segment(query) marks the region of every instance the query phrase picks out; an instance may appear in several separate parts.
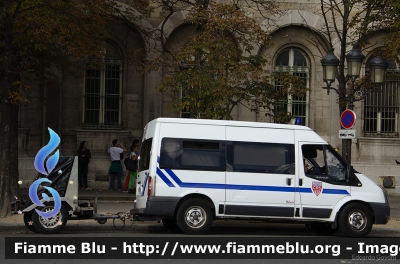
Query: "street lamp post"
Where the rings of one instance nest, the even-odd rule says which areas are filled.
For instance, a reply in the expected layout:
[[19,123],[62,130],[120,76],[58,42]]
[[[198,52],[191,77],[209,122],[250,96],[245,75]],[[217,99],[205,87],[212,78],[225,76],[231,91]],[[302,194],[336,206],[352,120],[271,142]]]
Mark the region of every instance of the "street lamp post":
[[[322,88],[327,90],[328,96],[331,89],[337,93],[340,99],[348,102],[347,109],[353,110],[355,101],[359,101],[364,99],[369,92],[379,92],[380,85],[384,83],[386,71],[388,64],[382,57],[380,53],[369,62],[371,83],[373,84],[374,89],[365,89],[365,87],[355,86],[356,79],[359,78],[362,64],[365,57],[361,52],[358,44],[355,44],[350,52],[346,55],[347,67],[347,75],[345,81],[346,83],[350,81],[350,85],[346,87],[344,92],[336,88],[331,87],[332,83],[335,81],[337,73],[337,68],[340,63],[339,59],[333,54],[334,49],[330,48],[327,55],[320,60],[323,67],[323,80],[327,86]],[[347,139],[346,159],[349,165],[351,165],[351,139]]]

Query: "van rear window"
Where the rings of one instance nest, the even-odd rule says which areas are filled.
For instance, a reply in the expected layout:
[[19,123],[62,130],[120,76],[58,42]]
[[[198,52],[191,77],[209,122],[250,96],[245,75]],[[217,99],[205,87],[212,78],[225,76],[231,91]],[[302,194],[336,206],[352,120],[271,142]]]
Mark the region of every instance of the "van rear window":
[[151,150],[152,144],[152,138],[150,138],[142,142],[140,151],[139,170],[140,171],[147,170],[149,169],[150,157]]
[[224,143],[221,141],[197,140],[173,138],[163,138],[162,141],[160,157],[160,168],[199,170],[204,170],[225,171],[225,158]]

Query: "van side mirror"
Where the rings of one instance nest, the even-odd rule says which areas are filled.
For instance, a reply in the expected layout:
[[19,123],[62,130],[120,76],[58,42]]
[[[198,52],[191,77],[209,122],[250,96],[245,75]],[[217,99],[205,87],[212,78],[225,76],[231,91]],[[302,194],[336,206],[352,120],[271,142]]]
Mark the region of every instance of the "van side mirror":
[[346,176],[347,182],[351,181],[353,179],[354,171],[353,166],[349,165],[348,167],[347,165]]

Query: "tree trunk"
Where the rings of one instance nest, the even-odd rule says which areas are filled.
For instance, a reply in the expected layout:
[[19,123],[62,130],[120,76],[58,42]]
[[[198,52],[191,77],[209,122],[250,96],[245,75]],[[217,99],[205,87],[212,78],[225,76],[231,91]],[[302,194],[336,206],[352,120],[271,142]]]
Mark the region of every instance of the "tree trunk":
[[[19,190],[18,181],[19,177],[18,166],[18,100],[10,100],[9,95],[10,90],[18,92],[19,87],[13,87],[16,81],[19,81],[19,75],[15,70],[20,63],[13,49],[13,28],[14,24],[9,15],[11,1],[3,1],[1,7],[0,40],[2,43],[0,53],[0,139],[0,217],[6,217],[10,212],[10,203],[14,196],[19,196]],[[18,9],[20,5],[13,7]]]
[[4,217],[10,213],[10,203],[14,196],[19,196],[19,191],[18,180],[19,179],[18,164],[18,106],[11,104],[8,98],[8,91],[12,86],[13,78],[3,70],[0,79],[0,139],[1,137],[0,144],[0,217]]

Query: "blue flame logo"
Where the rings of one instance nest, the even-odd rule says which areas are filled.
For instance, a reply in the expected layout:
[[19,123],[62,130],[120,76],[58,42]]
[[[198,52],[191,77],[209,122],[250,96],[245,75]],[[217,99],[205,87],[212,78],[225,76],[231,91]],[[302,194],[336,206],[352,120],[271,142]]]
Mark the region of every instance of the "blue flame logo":
[[[35,158],[34,164],[35,168],[38,172],[42,174],[47,175],[54,169],[59,159],[59,149],[51,156],[47,160],[45,169],[44,164],[46,160],[46,157],[50,154],[56,149],[60,142],[60,137],[52,129],[48,128],[50,136],[50,140],[48,144],[41,149],[40,149]],[[57,191],[53,188],[44,186],[51,194],[54,199],[54,207],[52,211],[48,212],[43,212],[35,209],[38,214],[44,218],[50,218],[58,214],[61,208],[61,199]],[[43,182],[52,183],[48,178],[41,178],[32,183],[29,189],[29,196],[32,202],[38,206],[45,206],[40,200],[37,193],[38,186]],[[51,201],[48,195],[42,192],[42,196],[45,201]]]
[[[52,194],[52,195],[54,199],[54,207],[52,211],[46,213],[38,210],[39,209],[35,209],[38,214],[44,218],[50,218],[58,214],[61,208],[61,199],[57,191],[50,187],[43,186]],[[39,185],[43,182],[47,182],[51,183],[52,182],[48,179],[46,178],[42,178],[37,180],[30,186],[29,191],[29,196],[33,203],[37,205],[37,206],[41,206],[44,207],[44,204],[42,203],[37,195],[37,190]],[[50,199],[46,193],[42,193],[42,196],[45,201],[50,201]]]
[[44,167],[44,162],[47,156],[53,152],[56,149],[60,142],[60,138],[52,129],[48,128],[50,136],[50,140],[48,144],[41,149],[40,149],[35,158],[34,165],[37,171],[45,175],[47,175],[53,170],[57,163],[59,159],[59,150],[56,151],[55,154],[49,157],[46,163],[47,171]]

